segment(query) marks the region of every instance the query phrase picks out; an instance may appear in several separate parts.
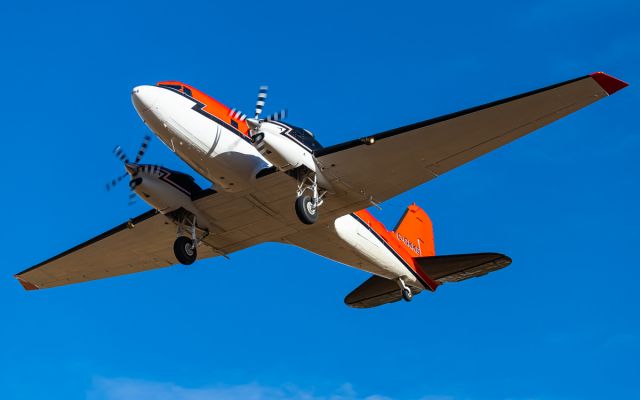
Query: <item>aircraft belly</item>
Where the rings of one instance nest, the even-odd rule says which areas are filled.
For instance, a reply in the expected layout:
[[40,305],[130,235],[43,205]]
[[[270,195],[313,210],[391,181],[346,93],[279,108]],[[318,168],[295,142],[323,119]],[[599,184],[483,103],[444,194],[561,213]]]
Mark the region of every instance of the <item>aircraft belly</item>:
[[364,265],[355,267],[380,276],[390,279],[394,279],[401,276],[405,278],[405,283],[415,286],[422,287],[412,274],[398,257],[389,250],[381,240],[359,222],[352,215],[346,215],[335,220],[334,224],[337,235],[363,257],[371,262],[371,266]]
[[223,126],[213,123],[216,129],[209,129],[215,132],[215,139],[204,154],[204,162],[207,168],[210,172],[210,179],[228,190],[238,190],[246,188],[252,184],[258,171],[269,166],[269,165],[260,155],[253,146],[235,133]]
[[225,126],[219,124],[183,105],[179,104],[171,108],[161,124],[154,124],[153,130],[173,151],[198,172],[215,184],[218,188],[231,191],[235,191],[245,189],[251,185],[258,171],[269,166],[251,144]]

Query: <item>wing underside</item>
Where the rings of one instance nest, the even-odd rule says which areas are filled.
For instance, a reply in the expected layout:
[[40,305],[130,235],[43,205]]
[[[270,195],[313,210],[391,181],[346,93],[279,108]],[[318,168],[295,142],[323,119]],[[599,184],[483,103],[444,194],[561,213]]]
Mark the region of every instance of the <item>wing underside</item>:
[[[173,244],[176,238],[176,226],[170,218],[155,211],[151,210],[50,259],[19,273],[15,276],[27,290],[47,288],[144,271],[173,265],[178,263],[173,252]],[[198,248],[198,258],[203,259],[230,253],[295,232],[295,226],[299,225],[292,210],[285,217],[283,211],[292,209],[288,195],[294,193],[295,183],[288,175],[274,174],[263,179],[256,185],[255,192],[225,193],[205,190],[199,198],[194,198],[194,204],[205,214],[216,228]]]
[[453,169],[582,108],[624,87],[625,83],[602,73],[597,73],[473,108],[325,148],[315,153],[327,178],[335,187],[351,193],[357,198],[367,198],[381,202],[428,181]]
[[[153,210],[139,216],[52,258],[17,274],[16,277],[27,290],[53,287],[149,270],[177,264],[173,251],[173,243],[176,237],[176,226],[171,219]],[[198,249],[198,258],[202,259],[220,255],[226,255],[267,241],[283,241],[284,237],[291,236],[310,227],[299,222],[295,213],[292,199],[297,187],[295,179],[284,173],[273,173],[260,178],[253,188],[239,192],[226,192],[204,191],[193,199],[194,204],[209,220],[213,229]],[[334,202],[327,205],[323,215],[324,220],[331,221],[344,213],[341,203]]]
[[175,226],[164,216],[152,210],[128,221],[96,237],[50,259],[17,274],[16,277],[27,290],[46,288],[143,271],[168,266],[176,263],[172,250],[172,245],[175,238]]

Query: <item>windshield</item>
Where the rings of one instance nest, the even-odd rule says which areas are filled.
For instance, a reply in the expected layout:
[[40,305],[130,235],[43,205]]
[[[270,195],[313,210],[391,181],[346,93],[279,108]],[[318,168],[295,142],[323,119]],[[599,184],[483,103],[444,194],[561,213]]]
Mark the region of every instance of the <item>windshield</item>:
[[307,130],[287,124],[291,129],[289,133],[291,136],[313,151],[315,151],[324,148]]
[[192,96],[192,91],[187,87],[182,85],[176,84],[169,84],[159,83],[158,86],[161,87],[171,89],[187,94],[188,96]]

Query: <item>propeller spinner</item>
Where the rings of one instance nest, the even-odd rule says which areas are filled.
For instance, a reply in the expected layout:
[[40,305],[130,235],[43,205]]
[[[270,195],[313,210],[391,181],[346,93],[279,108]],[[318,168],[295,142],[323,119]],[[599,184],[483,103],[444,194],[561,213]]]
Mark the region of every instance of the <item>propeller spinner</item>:
[[260,131],[262,122],[269,121],[277,121],[284,120],[288,114],[286,108],[268,115],[264,118],[260,118],[266,101],[268,90],[268,86],[261,86],[259,89],[255,110],[255,116],[252,118],[247,118],[246,114],[245,114],[235,108],[229,111],[229,115],[242,121],[246,120],[250,128],[250,136],[252,136]]

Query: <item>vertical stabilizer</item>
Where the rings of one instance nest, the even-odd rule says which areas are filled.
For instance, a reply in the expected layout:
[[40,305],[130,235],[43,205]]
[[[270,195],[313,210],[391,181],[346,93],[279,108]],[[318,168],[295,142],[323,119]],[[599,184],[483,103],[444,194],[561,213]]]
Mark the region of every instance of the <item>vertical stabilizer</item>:
[[420,257],[435,256],[435,250],[432,223],[427,213],[414,203],[408,207],[393,231],[397,239],[408,248],[410,253],[415,257]]

